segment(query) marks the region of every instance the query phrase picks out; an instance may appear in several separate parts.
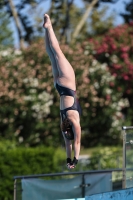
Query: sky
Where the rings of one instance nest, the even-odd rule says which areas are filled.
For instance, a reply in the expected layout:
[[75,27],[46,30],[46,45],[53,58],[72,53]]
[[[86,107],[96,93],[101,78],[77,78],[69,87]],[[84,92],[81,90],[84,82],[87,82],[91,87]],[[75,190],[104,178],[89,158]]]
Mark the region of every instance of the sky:
[[[124,12],[124,7],[125,9],[124,2],[130,2],[130,0],[117,0],[117,3],[114,4],[110,3],[103,3],[102,1],[101,6],[101,7],[107,5],[109,8],[109,13],[114,12],[118,13],[117,14],[117,18],[115,22],[115,25],[119,25],[123,23],[123,20],[121,16],[118,16],[119,13]],[[49,0],[45,0],[47,1],[39,6],[43,7],[44,5],[44,13],[48,11],[50,6],[50,2]],[[82,8],[84,4],[83,4],[82,0],[74,0],[74,5],[75,3],[77,7]]]
[[[114,25],[116,26],[121,24],[124,23],[123,19],[119,14],[124,12],[125,5],[124,2],[130,2],[130,0],[118,0],[117,3],[113,4],[109,3],[101,3],[101,7],[107,5],[109,8],[108,12],[108,16],[112,13],[116,13],[116,19]],[[43,9],[43,12],[46,13],[47,13],[48,9],[49,11],[50,3],[52,1],[48,0],[45,0],[45,4],[44,2],[38,6],[42,9]],[[15,42],[14,40],[15,46],[16,47],[18,47],[18,38],[16,30],[15,32],[15,27],[14,23],[12,23],[12,27],[14,34]],[[74,0],[74,5],[75,3],[77,7],[82,8],[83,8],[83,4],[84,5],[82,1],[83,0]],[[17,1],[18,0],[14,0],[14,5]]]

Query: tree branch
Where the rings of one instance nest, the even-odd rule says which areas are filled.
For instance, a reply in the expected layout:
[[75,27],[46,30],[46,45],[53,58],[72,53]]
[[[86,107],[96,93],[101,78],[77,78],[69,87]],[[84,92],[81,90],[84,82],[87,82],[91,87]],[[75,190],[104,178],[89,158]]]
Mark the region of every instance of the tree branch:
[[24,41],[21,33],[21,29],[18,15],[14,5],[13,4],[12,0],[8,0],[11,11],[15,21],[16,27],[18,31],[19,38],[20,42],[20,48],[23,49],[24,47]]
[[86,21],[89,14],[98,1],[99,0],[93,0],[89,5],[86,11],[78,24],[74,32],[72,38],[73,36],[73,40],[77,37],[79,33],[85,22]]

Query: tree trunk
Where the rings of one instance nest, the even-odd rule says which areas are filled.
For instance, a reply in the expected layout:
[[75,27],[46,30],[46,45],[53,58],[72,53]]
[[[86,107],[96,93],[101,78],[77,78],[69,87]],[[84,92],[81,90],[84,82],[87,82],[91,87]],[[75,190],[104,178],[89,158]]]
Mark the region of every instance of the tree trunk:
[[73,40],[75,40],[75,39],[78,35],[85,22],[86,21],[89,14],[98,1],[99,0],[93,0],[89,5],[82,18],[75,29],[75,30],[72,37],[73,37]]
[[20,49],[23,49],[24,47],[24,40],[21,33],[21,28],[18,15],[14,5],[13,6],[13,1],[12,0],[8,0],[11,11],[15,21],[16,26],[18,33],[19,39],[20,45],[19,43]]

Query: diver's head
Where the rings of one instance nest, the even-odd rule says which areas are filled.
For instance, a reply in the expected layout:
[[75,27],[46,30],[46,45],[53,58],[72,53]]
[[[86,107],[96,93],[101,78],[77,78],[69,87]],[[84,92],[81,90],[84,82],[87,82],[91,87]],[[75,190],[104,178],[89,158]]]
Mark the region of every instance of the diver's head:
[[73,140],[74,138],[74,131],[73,133],[71,122],[66,118],[65,118],[62,123],[61,128],[62,132],[63,132],[65,137],[69,140]]

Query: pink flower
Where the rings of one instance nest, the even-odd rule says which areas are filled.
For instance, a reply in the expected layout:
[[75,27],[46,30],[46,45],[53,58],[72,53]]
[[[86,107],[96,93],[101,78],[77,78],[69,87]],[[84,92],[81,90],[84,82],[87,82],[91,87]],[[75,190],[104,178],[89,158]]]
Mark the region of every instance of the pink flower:
[[119,76],[115,73],[113,73],[113,76],[115,77]]
[[117,48],[115,44],[112,44],[111,47],[112,50],[116,50]]
[[104,52],[104,49],[101,47],[97,49],[97,54],[100,54]]
[[129,57],[123,61],[126,63],[124,64],[129,65],[130,63]]
[[122,53],[121,56],[121,58],[125,59],[124,60],[129,58],[129,55],[126,53]]
[[129,80],[129,77],[127,75],[123,75],[123,79],[125,80]]
[[114,82],[110,82],[109,85],[112,87],[114,87],[115,83],[114,85]]
[[119,49],[123,52],[128,52],[130,48],[129,46],[124,46],[126,47],[122,47]]
[[133,71],[133,64],[130,64],[128,67],[130,71]]
[[123,67],[121,65],[117,64],[113,64],[113,67],[116,69],[121,69]]
[[106,100],[110,100],[111,98],[111,96],[110,95],[106,95]]
[[133,26],[133,21],[129,22],[129,25],[132,26]]

